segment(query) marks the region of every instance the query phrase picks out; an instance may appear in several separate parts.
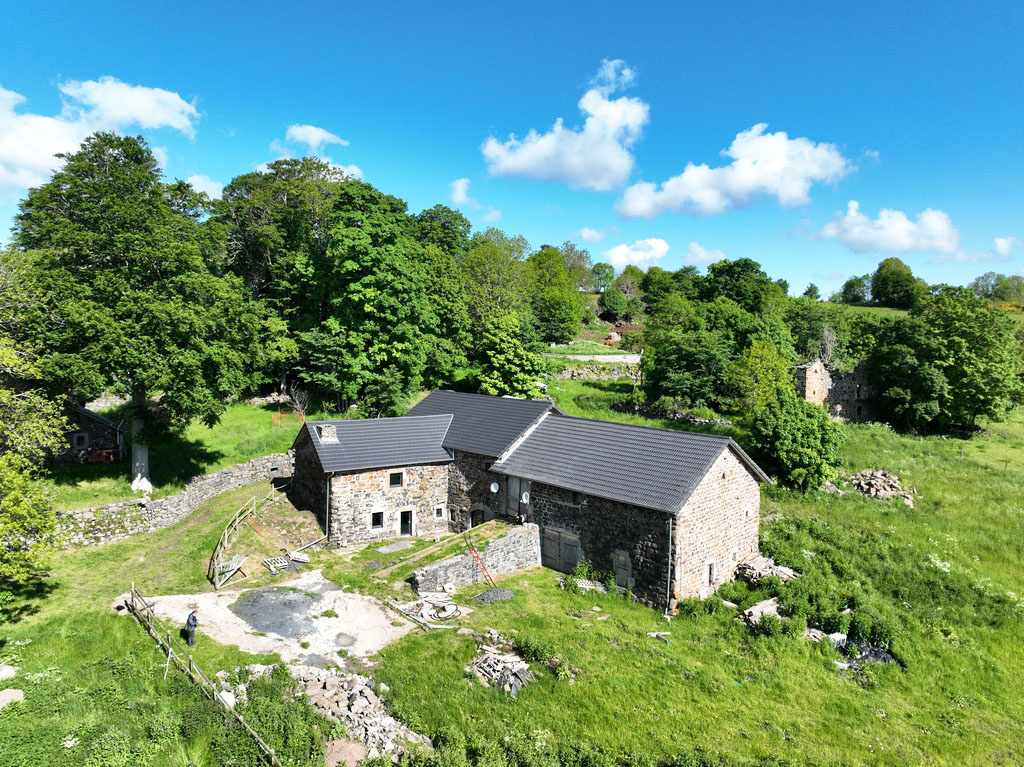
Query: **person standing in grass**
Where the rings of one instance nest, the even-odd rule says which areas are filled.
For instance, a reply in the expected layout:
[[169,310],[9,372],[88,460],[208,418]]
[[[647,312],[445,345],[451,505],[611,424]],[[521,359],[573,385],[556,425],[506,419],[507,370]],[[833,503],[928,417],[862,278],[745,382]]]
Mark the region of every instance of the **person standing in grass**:
[[198,623],[197,610],[193,610],[188,616],[185,624],[186,638],[188,646],[193,647],[195,644],[195,633]]

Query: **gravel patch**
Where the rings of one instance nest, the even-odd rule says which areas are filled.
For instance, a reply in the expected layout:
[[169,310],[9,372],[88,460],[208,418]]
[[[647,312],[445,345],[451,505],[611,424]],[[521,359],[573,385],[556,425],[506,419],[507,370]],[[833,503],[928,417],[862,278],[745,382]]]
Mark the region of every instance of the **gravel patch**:
[[407,541],[400,541],[395,543],[386,545],[375,549],[378,552],[386,554],[394,553],[406,550],[412,548],[413,544]]
[[504,601],[511,600],[514,596],[513,590],[502,588],[494,588],[483,592],[474,598],[474,601],[488,605],[498,601]]

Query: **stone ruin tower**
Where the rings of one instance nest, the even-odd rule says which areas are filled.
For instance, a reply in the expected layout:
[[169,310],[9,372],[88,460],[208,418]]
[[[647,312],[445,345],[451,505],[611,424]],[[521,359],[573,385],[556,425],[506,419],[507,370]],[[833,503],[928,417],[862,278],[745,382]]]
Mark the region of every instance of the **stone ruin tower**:
[[865,364],[862,360],[851,372],[844,374],[829,368],[820,359],[816,359],[794,368],[795,383],[798,396],[813,404],[827,406],[830,414],[834,418],[851,421],[875,421],[874,402],[874,392],[867,380]]

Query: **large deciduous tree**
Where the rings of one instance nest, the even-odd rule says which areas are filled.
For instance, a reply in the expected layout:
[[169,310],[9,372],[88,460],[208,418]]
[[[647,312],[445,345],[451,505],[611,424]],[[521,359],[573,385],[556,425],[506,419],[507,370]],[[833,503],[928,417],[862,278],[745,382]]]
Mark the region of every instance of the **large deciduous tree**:
[[[33,257],[32,275],[45,299],[24,325],[31,345],[40,350],[37,368],[51,389],[79,399],[93,397],[105,389],[130,395],[132,402],[132,485],[139,492],[149,492],[148,443],[161,431],[182,427],[197,417],[212,426],[223,412],[225,395],[236,394],[263,378],[264,371],[293,351],[283,337],[283,325],[244,297],[241,281],[235,276],[218,276],[211,267],[210,239],[202,231],[196,213],[202,198],[182,199],[187,189],[162,183],[154,156],[142,139],[99,133],[86,139],[78,152],[61,156],[66,165],[48,182],[30,191],[15,220],[14,243]],[[149,397],[160,394],[159,404],[153,407]]]
[[886,306],[901,308],[908,308],[914,304],[919,289],[917,280],[908,266],[898,258],[890,257],[881,261],[871,279],[872,300],[876,303]]
[[527,350],[522,343],[522,332],[519,320],[513,313],[494,316],[487,324],[481,344],[480,357],[482,371],[479,378],[480,391],[492,395],[509,395],[519,397],[535,397],[540,395],[538,384],[542,379],[545,371],[541,356]]
[[531,290],[531,303],[535,325],[543,340],[560,343],[571,341],[578,333],[582,318],[582,302],[576,280],[567,269],[560,251],[551,247],[544,247],[529,257],[526,264],[530,276]]

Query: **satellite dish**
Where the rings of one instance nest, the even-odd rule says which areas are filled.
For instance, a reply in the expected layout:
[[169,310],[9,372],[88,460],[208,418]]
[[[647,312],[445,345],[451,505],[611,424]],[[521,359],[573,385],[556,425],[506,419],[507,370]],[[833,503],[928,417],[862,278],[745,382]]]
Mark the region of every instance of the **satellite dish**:
[[499,489],[499,484],[496,482],[492,482],[489,487],[491,493],[497,493]]
[[530,495],[529,492],[523,492],[521,498],[521,502],[524,504],[529,504],[530,499]]

